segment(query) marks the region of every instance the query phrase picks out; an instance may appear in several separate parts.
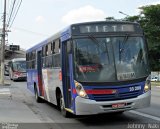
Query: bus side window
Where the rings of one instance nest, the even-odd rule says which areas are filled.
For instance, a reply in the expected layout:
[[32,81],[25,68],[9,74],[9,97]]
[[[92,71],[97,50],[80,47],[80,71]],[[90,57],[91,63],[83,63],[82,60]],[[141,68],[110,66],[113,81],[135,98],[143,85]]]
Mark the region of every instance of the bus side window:
[[52,45],[52,54],[55,54],[55,50],[54,52],[55,46],[55,42],[53,40]]
[[30,57],[32,57],[30,52],[29,55],[29,69],[31,69],[31,62],[32,58]]
[[31,61],[32,65],[32,69],[35,69],[35,62],[36,52],[34,50],[32,53],[32,60]]
[[47,46],[46,44],[46,48],[47,50],[45,59],[46,63],[45,61],[46,67],[50,68],[48,67],[52,67],[52,55],[51,57],[52,51],[52,44],[50,42]]
[[44,69],[45,65],[45,46],[43,46],[42,49],[42,64],[43,64],[42,66]]
[[28,53],[26,53],[26,67],[28,70]]
[[53,58],[52,64],[53,62],[52,66],[55,67],[60,67],[61,66],[60,62],[61,64],[60,59],[60,40],[58,39],[54,42],[53,43],[52,47],[53,53],[52,60]]
[[49,63],[48,66],[51,67],[52,67],[52,55],[51,57],[52,53],[52,43],[49,43],[48,49],[49,53],[48,62]]
[[48,58],[49,52],[48,45],[46,45],[45,48],[45,66],[47,69],[48,65]]
[[72,50],[71,46],[71,42],[69,41],[67,41],[67,42],[66,46],[67,44],[66,49],[67,53],[66,54],[66,60],[67,58],[66,62],[67,74],[68,76],[69,74],[69,68],[70,70],[69,65],[69,55],[71,52],[71,48]]
[[46,45],[45,48],[45,56],[48,56],[48,45]]
[[52,51],[52,47],[51,49],[52,46],[50,42],[48,45],[48,55],[51,55]]
[[26,61],[28,61],[28,52],[26,55]]
[[59,53],[60,51],[60,44],[59,39],[55,41],[55,47],[54,51],[55,53]]
[[53,54],[53,58],[54,62],[53,67],[60,67],[61,66],[60,63],[60,54],[59,53],[54,55]]

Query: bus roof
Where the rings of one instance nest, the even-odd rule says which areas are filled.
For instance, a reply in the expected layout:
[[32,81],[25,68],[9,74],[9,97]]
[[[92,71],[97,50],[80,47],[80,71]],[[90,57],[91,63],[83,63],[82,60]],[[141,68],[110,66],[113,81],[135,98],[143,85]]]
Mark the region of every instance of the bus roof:
[[94,24],[112,24],[110,23],[115,24],[129,24],[138,25],[140,24],[136,22],[122,21],[96,21],[92,22],[88,22],[78,23],[72,24],[67,27],[61,31],[53,35],[39,43],[35,45],[26,51],[27,53],[37,49],[50,42],[59,38],[61,38],[62,41],[64,35],[65,38],[67,36],[65,35],[70,36],[71,34],[71,29],[75,26],[87,25]]
[[76,23],[69,25],[72,26],[77,25],[90,24],[94,24],[99,23],[97,24],[102,23],[116,23],[116,24],[120,23],[121,25],[121,23],[128,24],[140,24],[136,22],[124,21],[119,20],[115,20],[113,21],[98,21],[90,22]]
[[14,62],[21,61],[26,61],[26,58],[15,58],[10,61]]
[[60,37],[60,33],[61,32],[57,33],[44,40],[30,48],[26,51],[27,53],[39,48],[40,47],[41,47],[47,43],[51,41],[59,38]]

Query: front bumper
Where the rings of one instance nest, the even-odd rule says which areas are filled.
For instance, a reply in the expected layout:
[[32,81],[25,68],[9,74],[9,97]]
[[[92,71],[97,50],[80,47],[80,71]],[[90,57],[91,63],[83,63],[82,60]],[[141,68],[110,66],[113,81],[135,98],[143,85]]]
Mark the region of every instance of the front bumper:
[[[151,92],[152,91],[149,91],[135,98],[122,100],[112,101],[104,101],[98,102],[94,100],[86,99],[82,98],[78,96],[76,97],[75,102],[75,107],[76,115],[84,115],[99,114],[103,113],[116,112],[129,110],[143,108],[150,106]],[[112,106],[113,104],[117,104],[120,103],[126,103],[126,104],[123,108],[119,108],[113,109]]]
[[28,78],[26,77],[14,77],[13,80],[26,80]]

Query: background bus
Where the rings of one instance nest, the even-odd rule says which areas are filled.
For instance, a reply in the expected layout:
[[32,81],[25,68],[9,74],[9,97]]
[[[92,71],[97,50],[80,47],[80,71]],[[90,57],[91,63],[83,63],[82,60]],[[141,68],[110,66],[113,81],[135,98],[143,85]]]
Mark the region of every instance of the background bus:
[[11,59],[13,60],[9,61],[8,65],[9,67],[9,75],[10,79],[14,81],[17,80],[26,80],[26,59],[24,58],[14,58],[16,59]]
[[66,116],[70,113],[78,115],[82,115],[97,114],[111,112],[116,112],[120,113],[124,111],[134,109],[146,107],[150,105],[151,90],[150,77],[150,69],[148,63],[148,55],[147,44],[143,32],[138,23],[134,23],[121,21],[105,21],[103,22],[96,22],[73,24],[63,31],[62,31],[27,50],[27,86],[35,95],[37,101],[39,102],[44,99],[60,107],[63,115]]

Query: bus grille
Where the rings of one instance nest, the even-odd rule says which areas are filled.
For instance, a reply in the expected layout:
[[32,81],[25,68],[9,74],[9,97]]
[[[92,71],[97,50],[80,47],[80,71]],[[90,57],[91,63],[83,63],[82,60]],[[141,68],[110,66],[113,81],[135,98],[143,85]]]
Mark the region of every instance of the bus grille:
[[94,100],[99,101],[109,101],[118,100],[129,99],[138,97],[141,93],[141,91],[132,91],[134,92],[129,92],[114,94],[109,94],[111,95],[107,94],[108,95],[102,94],[103,95],[99,94],[101,95],[96,95],[94,94],[92,95]]

